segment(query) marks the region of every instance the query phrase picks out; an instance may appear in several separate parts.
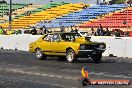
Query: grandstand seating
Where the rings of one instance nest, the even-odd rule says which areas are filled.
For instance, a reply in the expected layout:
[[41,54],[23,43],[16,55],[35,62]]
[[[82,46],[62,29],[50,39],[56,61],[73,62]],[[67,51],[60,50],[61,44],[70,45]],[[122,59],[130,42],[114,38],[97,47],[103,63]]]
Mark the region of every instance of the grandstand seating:
[[28,5],[28,6],[22,9],[19,9],[13,12],[13,13],[17,13],[17,15],[13,15],[12,17],[13,19],[17,19],[26,15],[24,14],[28,11],[32,11],[36,9],[37,8],[39,8],[43,6],[44,5],[40,5],[32,4],[33,5]]
[[[48,7],[46,4],[46,7],[43,7],[42,11],[38,10],[35,12],[34,10],[34,13],[30,12],[32,13],[28,16],[21,17],[18,19],[14,19],[12,23],[12,28],[15,29],[22,28],[30,26],[32,26],[38,22],[45,20],[49,20],[54,19],[57,17],[62,16],[64,14],[69,14],[67,13],[72,12],[80,10],[84,5],[85,4],[70,4],[62,2],[59,4],[57,2],[57,7],[49,5]],[[0,24],[0,26],[2,26],[4,28],[8,28],[9,23],[2,23],[4,24]]]
[[[0,4],[0,23],[4,23],[4,22],[8,21],[9,16],[8,18],[9,12],[9,4],[7,4],[3,3],[5,4]],[[24,8],[28,6],[28,4],[13,4],[12,7],[12,18],[13,16],[14,15],[19,13],[15,13],[16,11]]]
[[[27,10],[31,13],[29,14],[34,14],[38,12],[40,12],[47,9],[54,7],[58,7],[57,6],[66,4],[68,3],[63,2],[59,3],[61,2],[54,2],[56,3],[52,3],[45,5],[41,5],[43,6],[39,5],[37,6],[40,6],[36,8],[36,9]],[[13,19],[19,19],[17,18],[22,17],[26,15],[26,12],[25,14],[26,10],[25,12],[14,17],[16,18]]]
[[[9,4],[0,4],[0,17],[9,13]],[[12,4],[12,11],[16,11],[15,10],[23,8],[29,4]]]
[[98,27],[100,23],[103,27],[116,28],[124,28],[131,27],[132,25],[132,7],[127,7],[129,8],[126,8],[117,12],[112,13],[105,16],[97,20],[89,22],[87,22],[81,25],[81,27]]
[[[45,25],[47,27],[53,27],[57,28],[61,26],[69,27],[70,26],[77,26],[81,24],[81,27],[98,27],[100,23],[104,27],[125,27],[132,26],[132,12],[132,7],[126,8],[128,7],[123,4],[104,5],[94,5],[90,7],[87,5],[87,8],[83,8],[86,4],[80,3],[76,4],[61,2],[53,2],[51,3],[46,5],[42,5],[34,7],[32,7],[36,5],[32,5],[31,8],[23,8],[28,5],[26,4],[13,4],[13,9],[14,13],[17,13],[17,15],[13,15],[12,28],[13,29],[26,28],[24,27],[34,26],[41,27]],[[6,15],[8,10],[7,8],[8,4],[3,4],[1,5],[0,6],[0,16],[3,16],[6,12]],[[7,22],[0,24],[4,29],[8,29],[9,23]],[[128,24],[123,24],[123,21],[127,21]],[[28,11],[31,13],[27,15],[26,12]],[[0,20],[4,20],[6,18],[0,18]],[[20,10],[17,10],[18,9]],[[1,13],[2,12],[4,13]]]
[[111,12],[117,11],[118,10],[122,10],[120,9],[127,7],[123,4],[116,4],[112,5],[95,5],[91,7],[89,7],[83,10],[72,13],[67,14],[69,15],[64,15],[61,17],[59,17],[54,20],[53,20],[49,23],[40,23],[39,25],[39,23],[35,26],[40,27],[44,25],[47,27],[52,27],[50,26],[55,27],[60,27],[62,25],[66,27],[70,26],[74,26],[78,24],[80,24],[84,22],[89,21],[92,19],[96,19],[99,15],[99,17],[105,14],[107,14]]

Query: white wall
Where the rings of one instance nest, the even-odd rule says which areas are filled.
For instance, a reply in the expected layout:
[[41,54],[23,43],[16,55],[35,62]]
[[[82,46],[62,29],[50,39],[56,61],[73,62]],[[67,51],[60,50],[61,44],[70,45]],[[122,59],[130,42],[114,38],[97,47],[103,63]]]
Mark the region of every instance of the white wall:
[[125,55],[125,57],[131,57],[132,59],[132,37],[131,39],[127,38],[125,42],[125,47],[123,47],[127,50],[124,51]]
[[0,48],[6,49],[10,49],[15,50],[15,49],[19,50],[28,51],[29,49],[29,43],[34,41],[38,39],[41,35],[0,35]]
[[92,41],[105,42],[106,44],[106,51],[102,54],[105,56],[109,56],[111,54],[115,55],[113,56],[122,57],[127,57],[132,58],[132,38],[130,37],[118,37],[120,38],[116,37],[102,37],[98,36],[100,37],[92,37],[91,39]]

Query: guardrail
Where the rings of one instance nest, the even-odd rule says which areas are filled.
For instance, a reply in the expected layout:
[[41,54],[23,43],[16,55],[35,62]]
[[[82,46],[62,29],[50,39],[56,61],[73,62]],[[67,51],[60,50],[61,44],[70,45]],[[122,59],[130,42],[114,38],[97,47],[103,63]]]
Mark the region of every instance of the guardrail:
[[[91,39],[93,41],[101,42],[105,42],[106,44],[106,50],[103,54],[103,56],[107,56],[111,55],[119,57],[125,57],[132,58],[132,38],[128,37],[112,37],[92,36]],[[29,43],[34,41],[38,39],[41,35],[0,35],[0,48],[2,49],[6,49],[19,50],[28,51],[29,49]]]

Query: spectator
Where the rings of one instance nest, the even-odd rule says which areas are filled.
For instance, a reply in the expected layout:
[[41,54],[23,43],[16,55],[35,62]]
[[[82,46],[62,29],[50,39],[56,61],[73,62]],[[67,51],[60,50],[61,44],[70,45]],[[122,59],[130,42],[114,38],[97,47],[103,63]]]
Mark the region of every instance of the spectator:
[[96,34],[98,36],[104,36],[104,32],[103,28],[101,24],[99,24],[99,28],[98,26]]
[[124,33],[125,37],[129,37],[129,32],[126,32]]
[[44,26],[43,25],[43,30],[42,34],[47,34],[48,32],[47,28]]
[[16,34],[22,34],[22,31],[20,30],[15,30],[14,33],[14,34],[18,35]]
[[29,32],[33,35],[36,35],[37,33],[37,31],[35,27],[33,27],[33,29]]
[[104,32],[103,28],[100,28],[100,36],[104,36],[105,34],[105,30]]
[[30,31],[31,30],[24,30],[24,34],[31,34]]
[[111,36],[111,34],[108,28],[106,28],[105,35],[106,36]]
[[63,26],[60,27],[62,33],[63,32],[65,31],[65,27]]
[[116,37],[120,37],[120,34],[118,30],[115,30],[114,35]]
[[98,27],[95,35],[98,36],[100,36],[100,27]]
[[102,31],[103,29],[103,28],[101,24],[99,24],[99,27]]
[[72,25],[71,27],[71,32],[74,32]]
[[38,29],[38,34],[43,35],[43,28],[41,27],[39,31]]
[[18,34],[22,34],[22,31],[20,30],[17,31]]
[[1,25],[0,28],[0,35],[3,35],[4,33],[4,31]]
[[76,26],[74,32],[78,32],[78,28],[77,30]]
[[91,28],[91,34],[89,35],[94,36],[95,34],[95,32],[94,28]]

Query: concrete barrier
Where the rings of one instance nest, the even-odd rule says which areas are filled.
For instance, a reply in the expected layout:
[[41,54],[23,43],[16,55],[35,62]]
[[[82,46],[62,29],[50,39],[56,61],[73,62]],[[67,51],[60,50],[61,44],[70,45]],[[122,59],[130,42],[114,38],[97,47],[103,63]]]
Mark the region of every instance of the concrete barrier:
[[132,42],[132,38],[128,37],[104,37],[100,36],[102,37],[98,36],[100,37],[94,36],[96,37],[91,37],[92,42],[93,41],[104,42],[106,43],[106,51],[102,54],[105,56],[114,55],[112,56],[123,57],[127,57],[132,58],[132,45],[131,47]]
[[41,35],[0,35],[0,48],[5,49],[19,50],[28,51],[29,49],[29,43],[32,42],[36,41]]
[[125,55],[123,56],[127,57],[132,58],[132,38],[126,38],[125,40],[125,44],[124,49],[125,47],[124,52]]
[[[107,56],[111,55],[119,57],[125,57],[132,58],[132,38],[128,37],[112,37],[92,36],[91,39],[91,41],[104,42],[106,43],[106,50],[103,54],[103,56]],[[41,35],[0,35],[0,48],[6,49],[19,50],[28,51],[29,49],[29,43],[32,42],[36,41]]]

